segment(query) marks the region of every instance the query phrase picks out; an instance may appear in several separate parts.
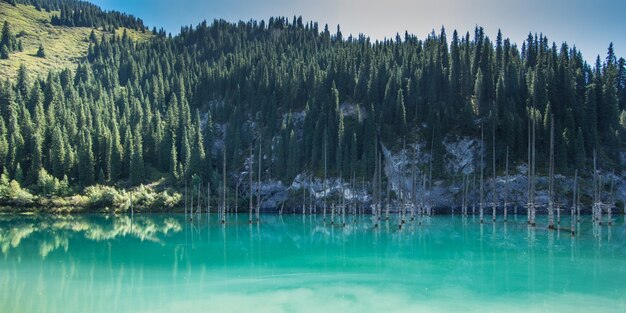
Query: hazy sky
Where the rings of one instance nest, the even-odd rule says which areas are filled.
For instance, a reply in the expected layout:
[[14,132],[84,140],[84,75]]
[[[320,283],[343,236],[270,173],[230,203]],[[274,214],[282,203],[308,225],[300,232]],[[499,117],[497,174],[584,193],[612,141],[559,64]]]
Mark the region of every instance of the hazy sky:
[[529,32],[543,32],[550,40],[558,43],[565,41],[581,50],[587,60],[594,60],[598,53],[604,59],[609,43],[613,41],[617,56],[626,56],[626,0],[399,0],[384,0],[380,1],[362,0],[230,0],[226,1],[210,0],[89,0],[108,10],[114,9],[130,13],[141,18],[150,26],[162,27],[176,35],[182,25],[195,25],[205,19],[209,21],[220,18],[230,21],[267,19],[272,16],[286,16],[301,15],[305,21],[318,21],[321,29],[326,22],[333,33],[336,29],[336,25],[340,23],[343,35],[363,33],[374,39],[394,37],[397,32],[401,34],[406,30],[423,38],[434,29],[438,32],[441,26],[445,26],[450,39],[453,28],[463,33],[469,30],[471,34],[476,25],[484,26],[487,34],[494,40],[499,27],[505,36],[518,43],[525,39]]

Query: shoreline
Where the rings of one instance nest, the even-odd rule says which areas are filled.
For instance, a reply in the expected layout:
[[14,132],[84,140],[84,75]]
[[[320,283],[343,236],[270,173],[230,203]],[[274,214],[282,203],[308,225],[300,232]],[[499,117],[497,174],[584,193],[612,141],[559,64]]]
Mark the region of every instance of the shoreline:
[[[101,208],[93,209],[74,207],[40,208],[16,208],[0,207],[0,215],[83,215],[90,214],[115,215],[138,214],[142,215],[151,214],[186,214],[184,208],[164,211],[148,210],[134,210],[134,212],[120,208],[113,209],[107,208]],[[312,212],[308,211],[303,214],[300,206],[294,209],[288,208],[284,208],[282,213],[280,213],[280,208],[268,209],[263,209],[259,214],[284,215],[323,215],[322,210],[318,207],[316,212]],[[454,211],[449,207],[435,207],[432,216],[462,216],[460,207],[455,207]],[[526,216],[526,207],[517,207],[517,215],[514,207],[507,208],[507,216]],[[492,206],[484,208],[483,215],[485,220],[491,220],[492,214]],[[345,216],[373,216],[370,210],[362,213],[346,213]],[[592,208],[585,207],[580,209],[580,215],[585,216],[592,215]],[[626,215],[626,212],[614,207],[611,214],[614,216]],[[536,215],[548,215],[547,207],[541,207],[536,210]],[[571,213],[570,208],[562,209],[561,217],[569,217]],[[236,214],[249,214],[248,210],[243,210],[236,212],[228,212],[227,215]],[[503,216],[503,212],[502,207],[498,207],[496,217],[499,218]],[[390,215],[396,216],[400,214],[398,210],[390,210]],[[477,208],[475,214],[469,213],[464,216],[477,216],[480,214]],[[220,214],[220,212],[212,209],[209,214]],[[339,217],[342,215],[336,211],[335,216]],[[327,211],[327,215],[330,215],[330,207]],[[199,214],[206,214],[205,209]],[[467,212],[471,212],[471,207],[469,207]],[[410,212],[405,216],[411,216]],[[602,215],[607,215],[605,211]],[[421,216],[429,216],[425,214]]]

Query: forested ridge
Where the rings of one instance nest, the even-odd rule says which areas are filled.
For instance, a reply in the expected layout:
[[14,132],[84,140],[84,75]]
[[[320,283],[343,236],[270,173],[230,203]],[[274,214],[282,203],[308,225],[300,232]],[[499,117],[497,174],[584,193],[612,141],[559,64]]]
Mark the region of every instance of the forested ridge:
[[59,12],[51,17],[51,23],[54,25],[76,27],[89,27],[102,28],[110,30],[120,27],[124,27],[137,30],[146,30],[142,20],[128,14],[117,11],[105,11],[96,5],[85,1],[77,0],[2,0],[14,5],[19,4],[30,5],[34,6],[37,10],[44,10],[48,12]]
[[[260,21],[231,23],[221,20],[182,28],[177,36],[153,29],[154,37],[147,42],[136,42],[127,36],[91,37],[87,55],[76,68],[50,72],[46,77],[32,77],[24,66],[15,80],[2,79],[0,86],[0,169],[4,175],[26,186],[35,184],[42,170],[79,188],[97,184],[135,186],[164,178],[172,186],[180,186],[191,179],[210,183],[216,191],[220,183],[224,158],[228,173],[248,171],[252,159],[256,168],[260,152],[263,179],[291,180],[303,171],[322,178],[326,161],[329,175],[372,179],[379,141],[396,150],[406,143],[422,142],[433,154],[434,171],[439,178],[457,174],[444,172],[444,137],[480,137],[481,127],[490,135],[495,130],[497,163],[503,165],[507,146],[513,163],[526,162],[529,118],[532,114],[538,122],[537,142],[540,171],[548,165],[549,132],[554,122],[556,173],[571,175],[575,169],[590,172],[592,152],[597,149],[603,169],[620,169],[626,128],[626,60],[616,57],[610,44],[607,55],[588,65],[580,51],[566,43],[556,44],[541,34],[530,34],[525,42],[516,45],[499,32],[492,41],[480,26],[468,34],[442,29],[422,39],[407,33],[382,41],[343,35],[339,26],[332,31],[313,22],[281,17]],[[53,23],[70,26],[146,28],[140,20],[125,14],[104,12],[92,4],[68,0],[15,0],[19,2],[62,11]],[[13,35],[4,32],[0,42],[13,42]],[[238,179],[228,179],[229,188],[234,189]],[[487,161],[492,149],[486,146]]]

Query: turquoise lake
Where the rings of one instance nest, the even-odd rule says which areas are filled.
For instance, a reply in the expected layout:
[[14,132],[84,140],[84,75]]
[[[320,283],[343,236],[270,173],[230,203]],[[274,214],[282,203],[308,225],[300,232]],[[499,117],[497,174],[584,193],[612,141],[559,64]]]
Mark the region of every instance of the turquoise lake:
[[[537,228],[527,227],[525,216],[510,217],[509,221],[480,224],[477,217],[435,216],[407,223],[398,231],[396,216],[375,230],[370,216],[348,217],[346,226],[325,224],[321,216],[301,215],[261,215],[261,223],[249,225],[247,214],[229,215],[223,227],[217,215],[204,215],[191,222],[182,215],[105,216],[101,215],[56,216],[38,215],[0,215],[0,313],[55,312],[406,312],[626,312],[626,226],[623,216],[614,216],[613,226],[594,226],[588,217],[584,217],[574,238],[566,231],[547,231],[544,216],[539,216]],[[568,228],[570,223],[567,217],[561,224]]]

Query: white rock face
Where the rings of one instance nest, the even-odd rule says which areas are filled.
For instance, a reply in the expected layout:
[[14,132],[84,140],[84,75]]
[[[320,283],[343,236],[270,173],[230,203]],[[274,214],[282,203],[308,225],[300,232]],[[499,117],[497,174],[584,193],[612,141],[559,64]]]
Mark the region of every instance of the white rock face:
[[[462,178],[464,174],[470,179],[468,199],[470,203],[479,201],[479,172],[474,177],[474,172],[478,165],[480,153],[480,141],[470,138],[448,138],[443,142],[447,153],[445,163],[446,177],[456,177],[432,182],[432,189],[426,183],[426,189],[422,190],[423,177],[428,177],[430,154],[421,143],[407,144],[407,148],[394,153],[382,145],[384,161],[383,173],[391,184],[392,196],[392,206],[396,206],[402,196],[408,202],[411,198],[411,192],[415,192],[418,204],[420,195],[427,201],[431,201],[434,207],[444,208],[459,207],[462,201]],[[302,196],[301,189],[306,188],[307,196],[312,194],[315,202],[318,206],[322,205],[325,193],[328,198],[327,202],[338,201],[342,198],[360,204],[370,204],[373,198],[369,193],[371,188],[367,181],[364,188],[360,182],[352,189],[349,183],[334,177],[328,179],[325,191],[323,180],[300,174],[288,186],[279,181],[266,181],[261,184],[263,203],[262,208],[276,208],[290,200],[296,203],[301,203]],[[510,164],[508,182],[505,176],[495,177],[495,192],[492,177],[485,177],[484,188],[485,202],[490,204],[496,201],[501,205],[505,200],[506,194],[511,205],[523,206],[527,201],[527,164]],[[614,174],[602,172],[604,184],[603,201],[607,202],[611,199],[610,182],[612,176],[614,184],[613,201],[626,200],[626,184],[625,173]],[[556,201],[562,205],[570,206],[572,201],[573,177],[556,175]],[[536,198],[540,204],[548,203],[548,179],[544,176],[538,176]],[[583,185],[582,194],[591,195],[591,187],[587,179]],[[415,169],[415,190],[412,191],[412,169]],[[500,173],[505,165],[497,164]],[[254,190],[258,188],[255,183]]]
[[469,138],[463,138],[455,140],[447,140],[443,143],[448,155],[448,159],[446,161],[446,171],[453,173],[469,174],[473,172],[476,165],[477,165],[475,156],[480,152],[480,143],[478,140]]
[[366,116],[366,111],[359,105],[351,103],[345,102],[340,105],[340,109],[344,116],[345,117],[359,118],[359,122],[361,122]]

